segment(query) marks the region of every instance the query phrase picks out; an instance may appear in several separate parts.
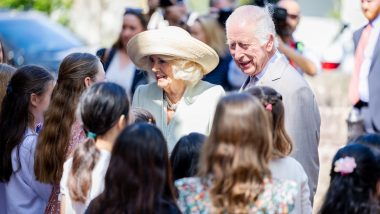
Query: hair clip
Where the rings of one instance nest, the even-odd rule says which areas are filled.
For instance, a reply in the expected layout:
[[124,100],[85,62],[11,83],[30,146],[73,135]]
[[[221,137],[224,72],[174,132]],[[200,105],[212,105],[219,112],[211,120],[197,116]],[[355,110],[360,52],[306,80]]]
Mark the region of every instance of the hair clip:
[[345,157],[337,160],[334,165],[335,165],[334,170],[335,172],[339,172],[342,175],[347,175],[353,172],[354,170],[357,166],[354,158],[350,157]]
[[270,103],[266,105],[265,108],[266,110],[271,111],[272,111],[273,105],[272,107],[272,103],[271,105]]
[[95,140],[96,136],[96,134],[92,132],[89,131],[87,134],[87,137]]

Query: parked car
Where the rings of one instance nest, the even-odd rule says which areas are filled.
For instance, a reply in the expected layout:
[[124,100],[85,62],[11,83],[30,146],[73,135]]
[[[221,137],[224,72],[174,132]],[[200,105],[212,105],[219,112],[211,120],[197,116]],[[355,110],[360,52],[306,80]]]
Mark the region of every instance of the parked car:
[[17,67],[27,64],[34,64],[42,66],[51,71],[57,71],[59,67],[59,64],[66,55],[77,50],[82,50],[86,47],[85,44],[66,28],[56,23],[52,22],[49,18],[42,14],[34,11],[25,11],[21,12],[17,11],[4,11],[0,11],[0,39],[4,45],[7,52],[6,54],[10,63]]

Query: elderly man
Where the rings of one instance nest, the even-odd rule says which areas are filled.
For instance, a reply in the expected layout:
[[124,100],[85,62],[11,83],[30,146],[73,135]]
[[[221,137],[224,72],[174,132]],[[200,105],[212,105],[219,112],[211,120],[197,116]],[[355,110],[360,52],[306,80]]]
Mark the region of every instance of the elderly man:
[[313,93],[301,75],[292,67],[284,56],[278,52],[276,47],[277,43],[274,24],[270,14],[266,8],[262,8],[250,5],[238,7],[227,20],[226,25],[227,40],[231,54],[236,64],[243,72],[249,76],[241,88],[243,90],[252,86],[269,86],[275,89],[282,95],[285,108],[285,126],[295,145],[295,148],[292,156],[300,162],[308,176],[309,182],[311,202],[315,193],[318,181],[319,167],[318,147],[320,132],[320,114]]

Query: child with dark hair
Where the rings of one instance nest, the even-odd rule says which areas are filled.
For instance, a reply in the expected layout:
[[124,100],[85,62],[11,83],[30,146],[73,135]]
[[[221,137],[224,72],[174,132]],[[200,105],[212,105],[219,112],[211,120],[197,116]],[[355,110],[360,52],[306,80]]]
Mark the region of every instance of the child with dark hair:
[[295,201],[295,206],[292,214],[312,213],[312,206],[310,200],[310,192],[308,184],[308,178],[303,168],[299,162],[290,156],[290,154],[293,148],[293,144],[285,129],[285,111],[281,94],[272,88],[265,86],[253,87],[245,91],[258,98],[266,110],[271,122],[271,131],[273,138],[273,146],[272,157],[270,163],[270,168],[273,177],[282,180],[292,180],[297,182],[298,189]]
[[148,111],[144,109],[136,107],[133,107],[131,110],[131,123],[139,123],[143,122],[153,124],[151,125],[156,125],[156,121],[153,115]]
[[378,152],[380,153],[380,134],[376,134],[372,133],[373,134],[365,134],[360,136],[348,143],[349,144],[353,143],[357,143],[365,145],[370,147],[374,149]]
[[60,185],[61,189],[61,210],[65,213],[83,213],[91,200],[97,196],[103,191],[104,185],[104,178],[109,162],[113,145],[118,135],[127,124],[129,109],[129,102],[125,90],[120,86],[114,83],[98,83],[91,86],[82,96],[79,105],[84,129],[87,133],[87,138],[74,152],[73,157],[67,160],[64,165],[64,170]]
[[196,176],[197,172],[199,155],[203,144],[206,139],[205,135],[198,133],[191,133],[180,138],[173,150],[170,158],[172,166],[173,172],[173,179],[175,180],[187,177],[191,177]]
[[121,132],[115,143],[107,172],[105,178],[105,187],[103,193],[93,200],[85,213],[159,213],[165,214],[168,213],[180,213],[175,201],[174,189],[171,176],[171,171],[166,142],[160,130],[155,126],[145,123],[139,123],[129,126]]
[[379,200],[379,193],[380,167],[379,160],[374,153],[369,147],[359,144],[351,144],[342,148],[338,151],[333,159],[330,175],[331,179],[329,188],[327,192],[323,203],[319,212],[321,214],[339,213],[362,214],[375,214],[380,213]]
[[2,102],[0,117],[0,180],[5,187],[5,191],[0,192],[0,198],[6,198],[6,206],[0,208],[4,213],[43,213],[47,204],[51,189],[51,185],[43,184],[36,181],[33,169],[34,163],[34,157],[38,133],[43,121],[43,116],[48,107],[50,102],[50,98],[54,85],[54,81],[53,77],[48,71],[41,67],[35,66],[25,66],[18,69],[12,77],[8,84],[4,98]]

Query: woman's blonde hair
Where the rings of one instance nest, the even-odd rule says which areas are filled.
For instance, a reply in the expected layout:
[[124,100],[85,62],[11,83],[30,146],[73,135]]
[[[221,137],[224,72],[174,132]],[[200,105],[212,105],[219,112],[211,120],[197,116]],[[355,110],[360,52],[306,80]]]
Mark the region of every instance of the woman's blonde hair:
[[250,204],[254,203],[258,196],[263,190],[263,183],[265,178],[270,178],[271,174],[268,167],[268,163],[271,157],[272,143],[269,121],[266,113],[259,100],[248,94],[243,93],[241,94],[233,93],[226,96],[220,100],[217,106],[212,129],[210,135],[203,148],[199,164],[199,175],[205,183],[207,178],[211,178],[212,183],[209,190],[212,203],[212,208],[214,213],[247,213]]
[[199,16],[195,21],[199,23],[206,36],[206,43],[216,51],[219,57],[225,57],[228,52],[228,47],[226,44],[226,36],[223,28],[215,17],[210,15],[202,15],[204,16]]
[[163,60],[167,61],[172,67],[172,69],[173,75],[175,79],[183,80],[185,81],[187,85],[191,86],[191,87],[197,84],[203,77],[205,72],[203,67],[199,64],[195,62],[184,59],[180,59],[175,57],[162,55],[158,56]]

